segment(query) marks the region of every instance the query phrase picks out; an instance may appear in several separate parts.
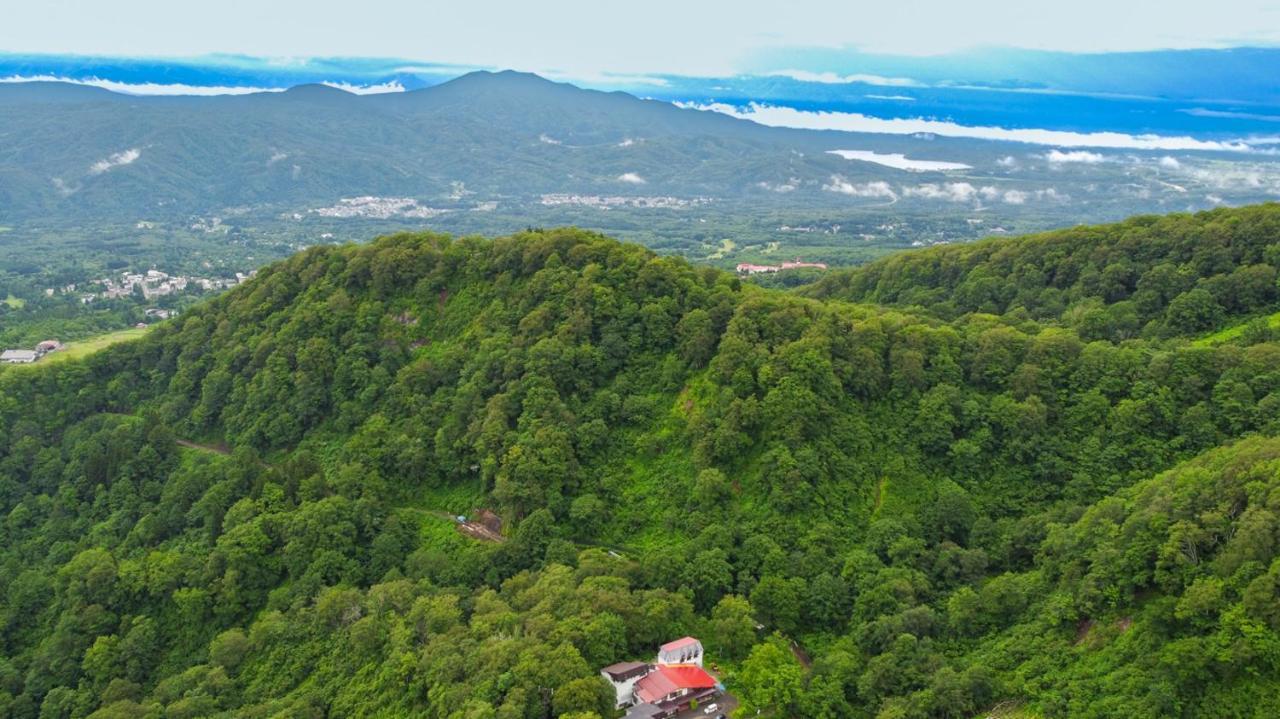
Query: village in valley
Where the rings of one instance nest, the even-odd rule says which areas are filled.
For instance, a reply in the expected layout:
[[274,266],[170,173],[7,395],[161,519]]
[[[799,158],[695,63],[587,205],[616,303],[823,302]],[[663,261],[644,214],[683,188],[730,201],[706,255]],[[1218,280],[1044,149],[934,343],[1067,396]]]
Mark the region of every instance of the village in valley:
[[220,278],[208,278],[196,276],[174,275],[155,269],[151,269],[143,273],[123,271],[117,278],[108,276],[91,281],[83,285],[71,284],[58,288],[48,288],[44,290],[46,296],[78,293],[81,304],[89,304],[99,300],[108,300],[129,297],[139,292],[146,300],[183,292],[192,289],[203,292],[223,290],[237,285],[252,277],[257,271],[246,273],[236,272],[234,277]]
[[806,268],[824,270],[828,269],[827,264],[816,262],[804,262],[798,259],[788,262],[784,262],[779,265],[760,265],[744,262],[736,265],[737,273],[744,275],[775,273],[787,270]]
[[637,661],[619,662],[603,668],[600,675],[614,688],[617,708],[627,710],[624,719],[666,719],[670,717],[708,716],[718,718],[725,717],[736,704],[732,696],[725,693],[723,684],[703,667],[704,648],[698,639],[687,636],[661,645],[653,662]]
[[[103,302],[137,299],[139,304],[185,294],[197,295],[232,288],[246,281],[255,275],[257,271],[237,272],[231,277],[212,278],[169,273],[152,268],[144,272],[121,271],[118,276],[107,276],[85,282],[44,288],[44,297],[70,296],[70,300],[85,306],[96,306]],[[0,364],[32,364],[55,352],[65,349],[64,343],[56,339],[46,339],[32,347],[6,348],[0,349]],[[133,329],[144,329],[152,323],[165,320],[178,314],[173,301],[166,301],[167,306],[138,307],[143,321],[130,324]]]

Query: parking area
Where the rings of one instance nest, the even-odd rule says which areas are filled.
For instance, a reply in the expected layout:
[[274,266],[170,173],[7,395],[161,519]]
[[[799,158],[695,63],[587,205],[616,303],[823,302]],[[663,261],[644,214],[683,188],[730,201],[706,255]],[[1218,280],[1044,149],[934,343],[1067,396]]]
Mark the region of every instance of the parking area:
[[[727,693],[707,703],[701,704],[699,707],[685,711],[675,715],[675,719],[704,719],[717,717],[721,715],[729,716],[738,706],[738,700],[732,695]],[[717,709],[711,714],[706,714],[705,709],[709,704],[713,704],[717,705]]]

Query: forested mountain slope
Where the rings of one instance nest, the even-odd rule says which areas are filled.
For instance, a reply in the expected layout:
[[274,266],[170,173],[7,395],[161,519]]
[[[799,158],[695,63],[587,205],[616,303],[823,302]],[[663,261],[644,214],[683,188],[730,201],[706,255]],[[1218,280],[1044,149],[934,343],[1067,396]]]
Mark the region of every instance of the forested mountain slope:
[[[1189,326],[1123,340],[1083,336],[1060,316],[992,306],[1004,315],[916,310],[797,297],[581,231],[552,229],[491,240],[400,234],[367,245],[310,249],[148,334],[79,362],[0,371],[0,716],[254,716],[611,717],[599,665],[650,654],[655,643],[689,631],[701,636],[750,716],[965,716],[1006,700],[1049,716],[1271,716],[1280,669],[1277,566],[1280,346],[1253,332],[1225,344],[1193,345]],[[1117,251],[1107,239],[1060,248],[1064,266],[1127,253],[1137,265],[1187,264],[1179,245],[1153,233],[1151,250]],[[1274,258],[1279,234],[1248,231],[1205,281]],[[499,512],[508,541],[484,544],[456,533],[443,513]],[[1176,218],[1191,234],[1274,216],[1274,207]],[[780,636],[798,638],[815,662],[802,668]],[[1275,286],[1241,313],[1264,311]]]
[[1076,328],[1084,338],[1121,340],[1137,336],[1153,337],[1202,332],[1273,305],[1277,299],[1276,268],[1280,266],[1280,206],[1274,203],[1237,209],[1225,209],[1193,215],[1146,216],[1111,225],[1079,227],[1013,239],[996,239],[894,255],[864,267],[830,274],[806,290],[810,296],[925,308],[945,318],[971,312],[1002,313],[1019,311],[1036,320],[1058,321]]

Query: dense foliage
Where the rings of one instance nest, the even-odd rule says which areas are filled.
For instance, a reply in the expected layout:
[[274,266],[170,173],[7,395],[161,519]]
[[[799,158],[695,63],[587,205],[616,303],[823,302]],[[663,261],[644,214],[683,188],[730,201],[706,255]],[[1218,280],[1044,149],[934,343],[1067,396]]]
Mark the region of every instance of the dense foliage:
[[819,281],[809,293],[815,296],[923,308],[946,318],[972,312],[1021,313],[1037,320],[1059,321],[1076,329],[1083,339],[1123,339],[1199,333],[1217,327],[1229,319],[1273,306],[1280,297],[1276,283],[1280,257],[1280,205],[1269,204],[1200,214],[1137,217],[1115,225],[1073,228],[1008,242],[999,239],[894,255],[864,268],[836,273]]
[[[1187,339],[1203,329],[1165,317],[1161,329],[1122,339],[1084,335],[1063,314],[1010,305],[894,308],[801,298],[580,231],[555,229],[488,241],[399,234],[363,247],[314,248],[129,343],[74,363],[0,371],[0,717],[255,716],[611,717],[601,664],[650,656],[655,644],[688,631],[701,636],[748,716],[965,717],[1004,701],[1050,716],[1273,716],[1280,673],[1280,443],[1280,346],[1253,332],[1212,344]],[[1275,257],[1274,207],[1169,220],[1202,237],[1222,225],[1238,226],[1234,253],[1200,283]],[[448,516],[484,508],[502,515],[507,542],[481,543],[454,531]],[[1151,251],[1131,252],[1136,267],[1186,264],[1179,245],[1153,235]],[[1062,277],[1085,257],[1120,256],[1106,237],[1061,254]],[[1052,238],[1021,238],[999,247],[1015,266],[1027,265]],[[1272,287],[1222,312],[1238,319],[1271,309]]]

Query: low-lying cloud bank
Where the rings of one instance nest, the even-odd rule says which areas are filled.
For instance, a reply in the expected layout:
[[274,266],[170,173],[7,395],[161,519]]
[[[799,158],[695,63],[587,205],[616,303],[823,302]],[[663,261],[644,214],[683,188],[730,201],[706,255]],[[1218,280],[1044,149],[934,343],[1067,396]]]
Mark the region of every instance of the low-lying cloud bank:
[[[13,75],[0,78],[0,84],[13,84],[35,82],[55,82],[102,88],[116,93],[139,96],[203,96],[242,95],[282,92],[289,88],[279,88],[252,86],[232,86],[216,85],[206,86],[177,83],[171,84],[149,83],[129,83],[93,77],[87,78],[47,75]],[[405,92],[407,88],[395,81],[371,85],[356,85],[351,83],[326,81],[320,84],[358,95]]]
[[858,74],[842,75],[831,72],[816,72],[803,70],[789,69],[767,73],[765,77],[783,77],[802,82],[826,84],[844,84],[857,83],[887,87],[919,87],[923,84],[911,78],[897,77],[888,77],[871,74]]
[[912,171],[939,171],[971,169],[971,165],[955,162],[911,159],[900,153],[878,153],[873,151],[855,150],[832,150],[827,152],[845,159],[869,162],[897,169]]
[[968,182],[927,183],[915,185],[902,185],[896,188],[884,181],[874,181],[862,183],[854,183],[839,175],[832,175],[829,182],[821,186],[824,191],[860,198],[883,199],[893,203],[902,198],[909,198],[958,203],[971,203],[981,206],[983,202],[1001,202],[1011,205],[1022,205],[1031,200],[1065,202],[1070,198],[1053,188],[1033,190],[1003,189],[992,186],[976,186]]
[[113,154],[106,158],[93,163],[88,170],[88,175],[99,175],[117,167],[130,164],[137,160],[141,155],[141,150],[137,148],[132,148],[127,150]]
[[284,88],[249,87],[241,86],[201,86],[185,84],[127,83],[98,78],[76,78],[61,76],[45,75],[25,76],[14,75],[0,78],[0,83],[7,84],[34,82],[56,82],[96,87],[118,93],[132,95],[189,96],[241,95],[270,92],[282,92]]
[[925,133],[941,136],[1015,142],[1056,147],[1180,151],[1254,152],[1256,145],[1269,144],[1267,140],[1250,141],[1245,139],[1226,141],[1202,140],[1187,136],[1137,135],[1115,132],[1079,132],[1029,128],[1008,128],[989,126],[968,126],[948,121],[919,118],[878,118],[859,113],[800,110],[788,107],[755,103],[743,107],[722,103],[675,103],[680,106],[712,111],[770,126],[817,130],[833,130],[853,132],[907,135]]
[[333,82],[327,81],[320,84],[353,94],[360,95],[377,94],[398,93],[402,93],[407,90],[402,84],[397,81],[392,81],[384,83],[371,85],[358,85],[342,82]]

